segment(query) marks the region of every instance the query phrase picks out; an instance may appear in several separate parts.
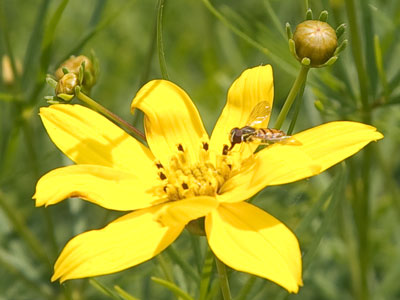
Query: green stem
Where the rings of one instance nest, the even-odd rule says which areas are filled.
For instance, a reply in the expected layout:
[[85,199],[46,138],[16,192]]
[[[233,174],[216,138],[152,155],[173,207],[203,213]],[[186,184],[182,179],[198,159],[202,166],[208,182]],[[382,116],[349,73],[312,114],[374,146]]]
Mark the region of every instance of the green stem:
[[274,128],[279,129],[281,128],[286,117],[296,97],[296,96],[304,83],[306,82],[309,69],[308,67],[302,65],[299,73],[287,97],[280,113],[279,114],[276,122]]
[[296,124],[299,112],[302,105],[303,100],[303,96],[305,87],[305,82],[304,82],[301,87],[298,95],[294,114],[291,121],[289,128],[287,132],[288,135],[291,135],[294,129],[295,125]]
[[356,67],[359,80],[359,85],[361,100],[364,110],[368,110],[368,82],[364,64],[364,59],[363,50],[361,44],[361,34],[358,29],[357,22],[355,5],[354,0],[345,0],[346,8],[348,16],[349,26],[351,36],[351,40],[352,46],[351,48]]
[[146,141],[146,138],[144,134],[127,122],[101,105],[91,98],[83,93],[78,89],[77,89],[76,93],[76,97],[94,109],[107,117],[116,123],[122,126],[127,130],[135,135],[139,137],[144,141]]
[[162,23],[164,4],[164,0],[159,0],[158,4],[157,25],[157,45],[159,61],[161,71],[162,75],[162,78],[167,80],[169,79],[166,64],[164,53],[163,43],[162,34]]
[[[360,299],[367,300],[370,298],[370,293],[368,283],[369,264],[368,259],[370,248],[369,238],[370,212],[369,202],[371,175],[370,171],[372,156],[370,146],[364,150],[364,154],[362,164],[362,191],[358,193],[355,208],[358,214],[355,214],[358,233],[358,257],[360,272],[359,271],[361,285],[357,294]],[[362,34],[358,25],[355,0],[345,0],[348,17],[349,26],[351,37],[352,46],[351,48],[357,71],[363,113],[362,118],[365,123],[371,123],[371,108],[369,104],[369,87],[367,74],[365,64],[365,53],[362,45],[361,38]]]
[[215,256],[215,260],[217,268],[220,286],[223,297],[224,300],[230,300],[232,299],[230,291],[228,278],[225,265]]

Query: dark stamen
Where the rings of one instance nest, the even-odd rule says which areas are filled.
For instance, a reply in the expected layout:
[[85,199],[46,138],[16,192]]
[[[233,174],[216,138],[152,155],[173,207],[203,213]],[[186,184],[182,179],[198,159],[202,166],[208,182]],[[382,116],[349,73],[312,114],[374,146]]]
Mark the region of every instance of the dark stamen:
[[209,146],[207,142],[203,142],[203,149],[207,151],[209,148]]
[[228,145],[224,145],[223,148],[222,154],[225,155],[227,155],[229,150],[229,149]]
[[165,180],[167,178],[165,174],[162,172],[161,173],[160,171],[159,176],[161,180]]
[[163,189],[164,192],[167,192],[167,186],[164,186]]
[[159,169],[163,168],[163,165],[160,163],[156,163],[156,167]]
[[232,165],[231,164],[227,164],[227,165],[231,171],[232,168]]
[[179,151],[184,152],[184,150],[182,144],[179,144],[177,148]]
[[189,188],[187,184],[186,183],[182,183],[182,188],[186,190]]

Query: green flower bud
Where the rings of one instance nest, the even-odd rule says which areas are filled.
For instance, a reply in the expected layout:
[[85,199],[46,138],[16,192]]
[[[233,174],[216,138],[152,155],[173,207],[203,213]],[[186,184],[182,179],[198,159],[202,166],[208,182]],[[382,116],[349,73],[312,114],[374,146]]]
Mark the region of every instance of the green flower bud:
[[83,55],[81,55],[76,57],[72,55],[69,59],[62,63],[58,69],[56,70],[55,75],[57,79],[61,79],[64,75],[63,68],[67,69],[69,71],[68,72],[72,73],[79,74],[79,70],[83,62],[85,63],[85,70],[91,73],[93,69],[93,65],[90,59]]
[[292,39],[294,40],[296,53],[300,62],[304,58],[310,58],[310,66],[317,67],[325,63],[333,56],[338,44],[337,41],[337,37],[335,31],[328,23],[315,20],[308,20],[301,23],[297,26]]
[[62,64],[60,66],[55,73],[57,79],[60,80],[67,73],[73,73],[77,75],[79,80],[79,84],[85,93],[90,93],[91,89],[96,82],[97,77],[98,73],[98,66],[96,58],[93,54],[91,59],[83,55],[77,56],[78,57],[72,56]]
[[79,85],[79,82],[78,75],[74,73],[67,73],[60,79],[59,80],[55,89],[56,95],[62,94],[73,95],[75,90],[75,87]]

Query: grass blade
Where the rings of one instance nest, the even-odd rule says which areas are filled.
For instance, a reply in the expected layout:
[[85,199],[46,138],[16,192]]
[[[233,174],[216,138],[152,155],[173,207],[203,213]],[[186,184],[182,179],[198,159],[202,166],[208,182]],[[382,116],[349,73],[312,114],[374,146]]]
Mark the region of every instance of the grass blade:
[[120,300],[119,296],[115,295],[113,291],[109,288],[104,285],[94,278],[90,278],[89,281],[91,285],[103,294],[108,296],[115,300]]
[[343,197],[345,183],[346,181],[346,176],[343,169],[342,169],[336,178],[335,183],[335,188],[333,192],[331,200],[325,212],[324,217],[320,226],[314,237],[312,242],[303,256],[303,272],[305,272],[312,261],[313,258],[321,241],[325,234],[327,232],[338,207],[338,204]]
[[32,77],[35,61],[37,61],[41,45],[43,38],[43,34],[46,17],[48,11],[50,0],[43,0],[40,6],[38,7],[36,20],[28,42],[25,54],[23,69],[22,86],[26,86],[28,79]]
[[213,275],[212,271],[214,264],[214,257],[212,252],[208,247],[208,250],[205,258],[201,275],[200,286],[200,293],[199,300],[205,300],[208,292],[211,280],[212,275]]
[[116,285],[115,287],[114,285],[114,288],[120,297],[124,299],[125,300],[139,300],[139,299],[131,295],[120,287]]
[[177,286],[173,283],[169,281],[159,278],[155,277],[151,277],[152,281],[165,287],[175,294],[177,297],[181,297],[184,300],[194,300],[193,298],[184,291],[182,290]]

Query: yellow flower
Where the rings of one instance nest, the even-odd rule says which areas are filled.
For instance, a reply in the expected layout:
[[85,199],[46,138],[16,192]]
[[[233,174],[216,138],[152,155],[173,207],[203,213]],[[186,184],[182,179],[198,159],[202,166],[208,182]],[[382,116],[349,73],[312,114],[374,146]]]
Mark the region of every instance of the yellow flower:
[[[38,206],[55,204],[69,197],[79,197],[108,209],[130,212],[112,222],[102,229],[82,233],[68,242],[57,260],[52,280],[65,280],[112,273],[137,265],[154,257],[174,241],[190,221],[204,217],[205,229],[209,245],[216,256],[231,268],[268,279],[295,293],[302,284],[301,252],[295,236],[285,225],[266,212],[245,201],[267,186],[283,184],[314,176],[357,152],[370,142],[384,137],[373,127],[355,122],[332,122],[293,135],[302,145],[274,144],[254,154],[257,145],[236,146],[233,151],[226,153],[230,129],[244,125],[253,107],[260,101],[267,101],[272,107],[273,95],[273,79],[271,66],[260,66],[245,71],[230,88],[226,105],[209,139],[196,108],[185,91],[169,81],[155,80],[148,83],[138,92],[132,103],[132,110],[138,108],[145,113],[145,127],[148,147],[143,145],[101,115],[83,106],[57,104],[40,110],[40,116],[52,140],[76,165],[59,168],[49,172],[38,181],[34,197]],[[267,126],[267,119],[262,126]]]

